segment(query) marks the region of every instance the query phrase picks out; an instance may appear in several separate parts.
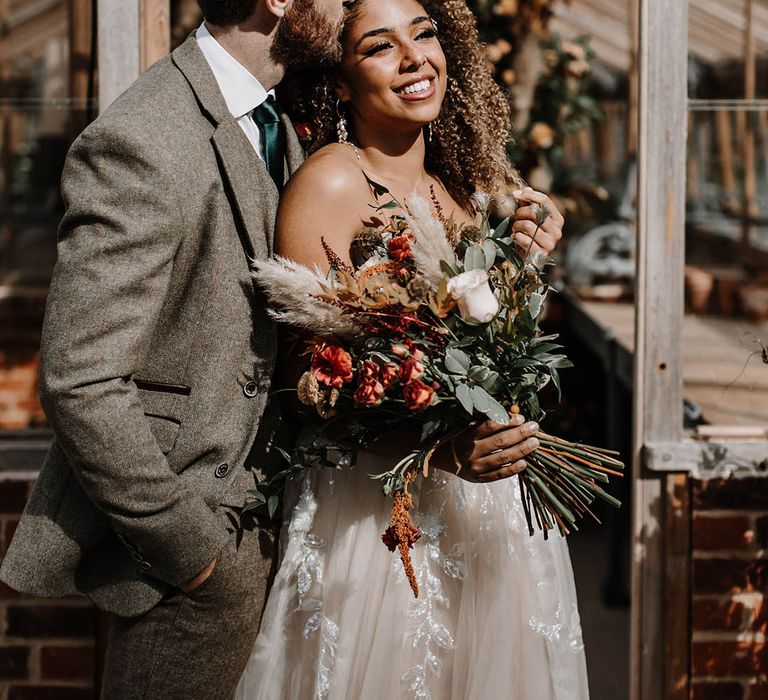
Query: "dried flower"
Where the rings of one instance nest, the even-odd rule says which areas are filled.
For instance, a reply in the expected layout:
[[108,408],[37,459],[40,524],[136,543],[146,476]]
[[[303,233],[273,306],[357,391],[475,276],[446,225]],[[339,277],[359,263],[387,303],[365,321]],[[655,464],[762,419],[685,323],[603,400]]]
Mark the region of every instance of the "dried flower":
[[297,392],[299,400],[305,405],[315,407],[320,398],[320,390],[318,382],[314,375],[311,371],[307,371],[300,377],[297,387]]
[[405,384],[412,380],[421,378],[424,375],[425,369],[422,363],[417,358],[412,356],[403,362],[400,368],[399,376],[401,381]]
[[477,226],[469,224],[463,227],[460,232],[460,240],[467,243],[479,243],[482,239],[482,230]]
[[318,382],[332,387],[339,388],[345,383],[352,379],[352,359],[349,353],[342,348],[325,344],[313,353],[311,364],[313,375]]
[[396,364],[392,363],[388,363],[380,367],[379,372],[379,382],[380,380],[386,392],[399,378],[400,370]]
[[278,255],[274,260],[255,261],[254,266],[253,277],[257,284],[264,289],[270,300],[269,315],[277,321],[308,330],[312,333],[322,336],[354,337],[360,333],[360,329],[344,314],[342,309],[332,304],[319,301],[329,291],[335,291],[334,287],[329,285],[325,274],[316,266],[310,268]]
[[416,276],[407,283],[406,288],[411,297],[415,299],[425,299],[430,290],[430,286],[427,280],[420,276]]
[[436,289],[443,278],[443,274],[440,264],[442,260],[452,266],[456,265],[456,256],[442,223],[434,218],[429,203],[421,197],[413,196],[406,217],[408,225],[414,237],[410,244],[414,263],[417,269],[428,282]]
[[384,400],[385,392],[383,385],[377,379],[365,379],[359,383],[354,395],[355,402],[359,405],[364,406],[375,406],[380,404]]
[[383,236],[381,230],[377,228],[366,226],[354,237],[350,246],[350,257],[354,266],[358,268],[365,264],[374,254],[379,246],[383,245]]
[[426,384],[418,379],[411,379],[405,386],[403,390],[406,405],[410,410],[415,412],[423,410],[431,405],[435,397],[435,391],[431,386]]
[[408,491],[408,487],[413,476],[412,472],[406,477],[404,488],[395,493],[389,527],[382,536],[382,540],[392,552],[399,550],[405,573],[415,597],[419,597],[419,588],[409,551],[420,538],[420,531],[413,525],[408,512],[414,505],[412,497]]
[[393,236],[389,242],[387,248],[390,258],[399,262],[403,262],[410,259],[412,255],[409,239],[407,235]]

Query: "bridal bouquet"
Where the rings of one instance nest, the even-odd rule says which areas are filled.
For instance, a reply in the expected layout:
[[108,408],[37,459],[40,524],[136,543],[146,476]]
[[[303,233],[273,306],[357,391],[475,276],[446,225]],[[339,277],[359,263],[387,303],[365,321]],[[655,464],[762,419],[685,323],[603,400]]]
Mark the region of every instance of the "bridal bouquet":
[[[405,209],[392,199],[380,207],[378,220],[358,233],[349,252],[354,265],[348,265],[323,241],[330,266],[329,274],[282,258],[256,263],[255,278],[268,295],[271,315],[278,321],[307,331],[306,368],[297,385],[298,398],[323,420],[312,443],[293,455],[284,454],[291,466],[276,478],[307,466],[347,467],[353,465],[355,450],[402,429],[418,429],[420,443],[387,472],[371,476],[381,482],[385,494],[394,498],[392,520],[382,539],[393,552],[398,549],[415,595],[419,594],[408,552],[420,536],[407,514],[413,504],[408,490],[412,479],[427,474],[434,450],[485,418],[506,425],[511,413],[520,412],[535,420],[543,416],[537,395],[550,382],[560,391],[559,370],[571,365],[552,335],[542,335],[538,323],[548,288],[544,275],[545,255],[519,253],[510,236],[511,222],[508,218],[494,229],[489,225],[488,196],[476,195],[481,225],[461,227],[432,211],[429,203],[415,197]],[[577,518],[591,513],[589,506],[597,496],[618,507],[619,503],[600,486],[611,475],[621,476],[622,463],[608,450],[571,443],[539,432],[540,449],[526,457],[528,467],[518,475],[523,506],[530,534],[557,528],[563,535],[576,528]],[[261,490],[255,490],[253,508],[268,499]],[[549,213],[541,210],[539,227]],[[269,508],[277,507],[274,494]]]

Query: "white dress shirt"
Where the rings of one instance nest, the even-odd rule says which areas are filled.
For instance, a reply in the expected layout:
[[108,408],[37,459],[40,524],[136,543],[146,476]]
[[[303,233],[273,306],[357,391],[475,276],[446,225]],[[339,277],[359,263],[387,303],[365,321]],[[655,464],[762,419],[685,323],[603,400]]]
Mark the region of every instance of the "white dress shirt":
[[212,36],[204,22],[195,33],[198,44],[212,70],[229,110],[244,132],[261,160],[265,161],[262,145],[261,133],[250,113],[267,99],[268,93],[255,76],[240,63]]

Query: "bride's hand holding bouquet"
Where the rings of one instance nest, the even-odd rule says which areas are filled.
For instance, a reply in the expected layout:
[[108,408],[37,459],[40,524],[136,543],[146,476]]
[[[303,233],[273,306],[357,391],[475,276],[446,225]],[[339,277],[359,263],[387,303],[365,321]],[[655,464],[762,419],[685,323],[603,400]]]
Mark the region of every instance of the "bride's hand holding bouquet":
[[[404,430],[419,429],[420,442],[388,471],[374,476],[394,501],[392,521],[383,538],[388,547],[399,550],[415,593],[419,591],[410,567],[409,550],[420,536],[407,515],[413,505],[408,486],[437,463],[467,479],[482,482],[518,474],[528,530],[571,532],[596,497],[618,503],[598,485],[623,466],[606,450],[573,444],[538,432],[538,425],[518,417],[521,413],[537,420],[544,416],[537,396],[550,382],[559,390],[559,369],[571,366],[554,337],[541,335],[538,323],[548,289],[544,271],[546,255],[536,242],[551,214],[546,206],[528,207],[535,228],[524,215],[491,228],[488,213],[489,197],[476,196],[479,226],[458,226],[418,197],[404,206],[391,199],[380,205],[381,226],[364,228],[351,243],[351,266],[326,244],[330,273],[285,259],[257,263],[255,278],[268,294],[274,319],[310,331],[306,369],[296,387],[299,399],[324,421],[310,444],[291,456],[287,473],[310,466],[344,468],[354,465],[356,450]],[[265,499],[257,490],[255,504]]]

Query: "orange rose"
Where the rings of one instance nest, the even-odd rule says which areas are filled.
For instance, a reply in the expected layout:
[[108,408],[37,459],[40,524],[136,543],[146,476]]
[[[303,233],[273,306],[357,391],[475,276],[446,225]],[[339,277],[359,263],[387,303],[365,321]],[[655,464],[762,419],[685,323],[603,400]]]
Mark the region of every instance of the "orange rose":
[[408,382],[404,388],[404,397],[407,407],[413,412],[424,410],[432,404],[435,395],[435,391],[432,387],[417,379]]
[[313,354],[311,365],[313,374],[318,382],[334,388],[339,388],[345,383],[352,379],[352,359],[349,353],[342,348],[335,346],[324,345]]
[[389,389],[397,380],[399,376],[399,369],[397,365],[393,363],[387,363],[387,364],[379,368],[379,379],[384,387],[385,391]]
[[372,379],[367,381],[363,381],[359,384],[354,396],[356,403],[363,406],[375,406],[380,404],[384,398],[385,392],[383,385],[378,381]]
[[365,383],[378,380],[379,379],[380,371],[379,365],[375,362],[370,360],[366,360],[359,365],[358,370],[358,382]]
[[403,362],[400,369],[400,378],[404,385],[410,381],[419,379],[424,375],[425,369],[422,363],[413,356]]

